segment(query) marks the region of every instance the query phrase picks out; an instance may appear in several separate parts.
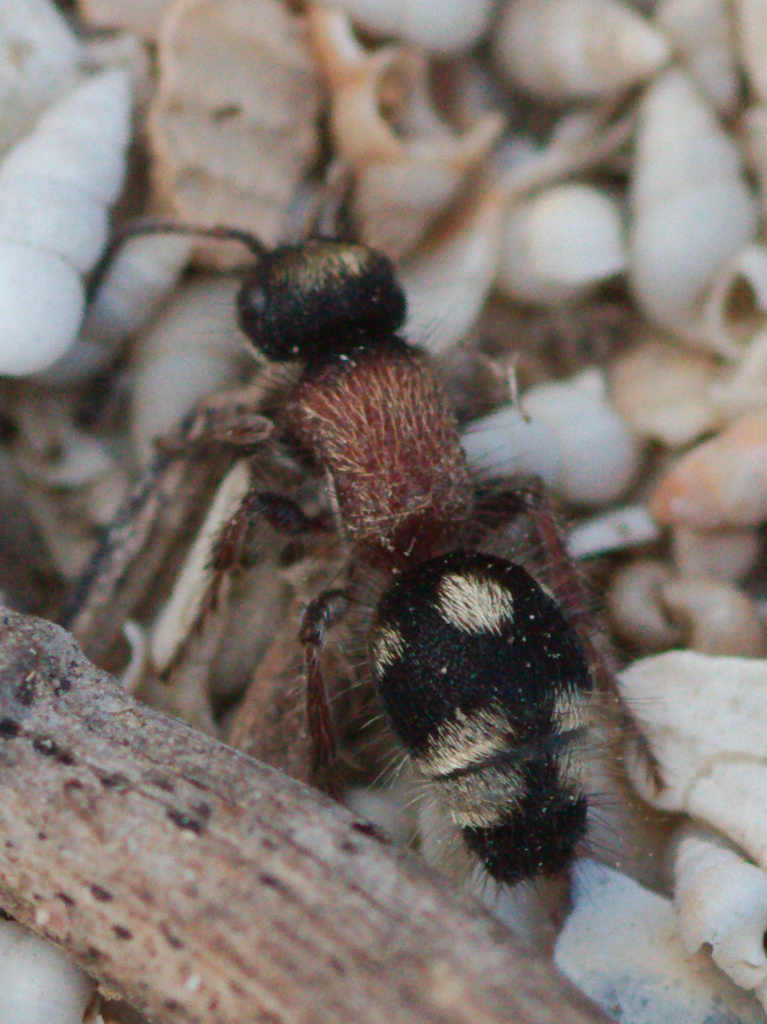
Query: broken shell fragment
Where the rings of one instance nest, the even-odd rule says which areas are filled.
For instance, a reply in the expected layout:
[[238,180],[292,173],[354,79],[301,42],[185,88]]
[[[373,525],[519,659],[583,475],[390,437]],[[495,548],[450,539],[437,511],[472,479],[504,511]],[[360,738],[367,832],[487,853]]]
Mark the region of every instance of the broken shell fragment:
[[309,34],[331,96],[330,124],[336,155],[354,174],[353,212],[363,242],[395,259],[412,251],[440,213],[445,211],[491,152],[504,123],[499,114],[487,113],[463,134],[453,130],[437,113],[430,98],[427,77],[428,68],[423,55],[403,47],[386,47],[368,52],[355,38],[348,20],[340,11],[314,7],[308,13]]
[[618,1021],[646,1024],[733,1024],[757,1024],[764,1017],[758,1004],[717,971],[703,952],[690,954],[684,948],[672,902],[638,884],[635,880],[592,860],[579,860],[574,867],[573,908],[555,944],[554,961],[559,970]]
[[675,884],[675,900],[683,943],[689,953],[695,953],[704,945],[710,945],[713,961],[738,985],[753,992],[763,1005],[767,1005],[767,957],[764,940],[767,929],[767,874],[749,862],[713,832],[693,825],[684,828],[678,842],[674,864]]
[[612,403],[625,420],[639,436],[663,442],[671,448],[690,443],[719,423],[720,413],[712,394],[712,386],[722,378],[722,371],[714,358],[665,343],[658,338],[651,337],[614,361],[609,369],[609,392]]
[[574,558],[584,558],[611,552],[618,551],[658,540],[660,535],[659,527],[643,505],[627,505],[607,512],[601,513],[589,519],[580,521],[571,528],[567,541],[568,552]]
[[629,193],[631,212],[629,237],[631,286],[639,304],[651,318],[690,341],[733,356],[731,346],[702,337],[698,322],[705,294],[721,264],[749,242],[758,227],[756,202],[744,178],[740,152],[682,70],[671,70],[651,85],[640,104],[636,151]]
[[564,101],[576,99],[612,98],[651,76],[670,59],[670,47],[664,36],[648,22],[615,0],[511,0],[504,11],[495,41],[495,55],[501,68],[515,84],[535,95],[551,101]]
[[620,206],[612,196],[592,186],[571,183],[557,186],[512,206],[505,218],[499,269],[498,285],[510,298],[532,303],[554,303],[572,300],[602,282],[622,272],[627,263]]
[[0,167],[0,374],[23,375],[42,370],[58,359],[73,343],[83,315],[85,299],[82,277],[94,264],[106,240],[108,209],[121,190],[130,123],[130,96],[126,73],[109,71],[86,82],[41,118],[35,130],[8,153]]
[[703,530],[711,530],[723,527],[746,527],[760,524],[767,519],[767,412],[758,412],[745,415],[731,425],[720,435],[699,445],[681,457],[664,475],[653,494],[650,505],[651,510],[660,523],[684,525]]
[[468,50],[488,28],[493,6],[491,0],[460,0],[448,4],[441,0],[336,0],[336,6],[342,9],[361,27],[378,34],[398,37],[407,42],[437,53],[450,54]]
[[673,651],[639,660],[618,675],[618,689],[646,743],[654,763],[650,765],[641,746],[630,740],[625,756],[626,771],[635,789],[647,801],[660,809],[684,812],[728,836],[763,868],[767,865],[767,762],[764,741],[764,724],[767,713],[767,660],[729,657],[714,657],[689,651]]

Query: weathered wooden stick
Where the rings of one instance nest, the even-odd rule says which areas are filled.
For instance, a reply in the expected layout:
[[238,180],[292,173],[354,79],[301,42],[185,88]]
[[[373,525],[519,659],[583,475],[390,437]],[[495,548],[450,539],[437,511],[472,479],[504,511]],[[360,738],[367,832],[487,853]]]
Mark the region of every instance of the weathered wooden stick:
[[369,825],[304,786],[129,698],[113,679],[88,663],[66,631],[39,620],[3,611],[0,626],[0,906],[71,952],[89,972],[157,1022],[209,1024],[437,1024],[602,1024],[608,1019],[575,991],[546,962],[522,951],[507,933],[471,899],[411,859],[376,840]]

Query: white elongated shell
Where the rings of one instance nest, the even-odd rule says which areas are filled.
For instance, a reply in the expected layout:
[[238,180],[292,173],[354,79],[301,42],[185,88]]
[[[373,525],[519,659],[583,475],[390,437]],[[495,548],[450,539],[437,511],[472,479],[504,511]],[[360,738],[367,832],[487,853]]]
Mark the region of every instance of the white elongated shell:
[[687,813],[721,831],[764,868],[767,863],[767,764],[764,741],[764,725],[767,714],[767,662],[761,659],[711,656],[688,651],[674,651],[639,660],[618,675],[618,689],[649,747],[657,766],[650,772],[639,747],[631,743],[626,753],[626,765],[631,781],[642,797],[659,808]]
[[661,0],[655,11],[655,19],[671,41],[694,79],[713,106],[723,113],[731,112],[737,103],[740,86],[737,63],[735,33],[730,3],[726,0]]
[[512,476],[516,474],[536,474],[550,486],[556,486],[562,472],[562,454],[557,435],[545,424],[524,415],[517,406],[510,404],[492,413],[469,423],[462,433],[461,442],[472,469],[480,474],[497,477]]
[[555,944],[554,963],[571,981],[605,1009],[611,1018],[631,1024],[730,1024],[734,1019],[744,1024],[757,1024],[763,1016],[759,1006],[718,972],[704,953],[689,954],[684,948],[672,902],[639,885],[635,880],[591,860],[581,860],[574,865],[573,908]]
[[723,527],[745,527],[757,525],[767,520],[767,411],[745,414],[720,435],[699,445],[681,457],[663,476],[651,499],[651,510],[660,523],[684,525],[699,529],[713,530]]
[[446,54],[458,53],[471,47],[488,28],[493,8],[492,0],[376,0],[337,0],[336,6],[348,13],[355,22],[367,30],[384,35],[394,35],[407,42],[437,53]]
[[237,327],[233,312],[238,282],[230,278],[218,278],[192,284],[173,299],[157,320],[138,341],[134,353],[134,381],[131,410],[131,432],[139,461],[144,464],[152,457],[154,439],[168,436],[200,399],[234,382],[245,359],[242,352],[242,337]]
[[757,204],[743,177],[740,153],[684,72],[672,69],[649,87],[640,105],[635,158],[629,193],[631,212],[629,240],[631,286],[639,304],[650,317],[694,342],[698,341],[696,327],[705,293],[720,266],[751,239],[757,228]]
[[4,1024],[82,1024],[85,1009],[92,996],[95,987],[93,981],[76,966],[72,959],[52,945],[16,923],[0,921],[0,991],[2,995],[2,1019]]
[[106,238],[107,206],[116,198],[121,187],[130,120],[130,98],[126,73],[112,70],[90,80],[42,117],[35,131],[11,151],[0,166],[0,373],[22,375],[45,369],[63,355],[76,337],[84,309],[84,292],[80,275],[92,267]]
[[571,300],[586,292],[590,288],[622,272],[627,264],[620,205],[612,196],[594,187],[578,184],[564,184],[550,189],[511,207],[505,217],[498,278],[499,287],[511,298],[532,303],[547,303]]
[[753,989],[764,1006],[767,995],[767,958],[764,945],[764,935],[767,930],[767,874],[746,860],[714,833],[696,826],[687,826],[679,840],[674,863],[675,900],[683,943],[688,952],[692,953],[709,944],[714,962],[737,984],[746,989]]
[[590,506],[606,504],[620,496],[630,484],[641,462],[641,447],[607,400],[604,375],[599,370],[590,369],[565,382],[539,385],[521,396],[521,408],[532,420],[549,428],[557,438],[562,457],[562,472],[555,489],[568,500]]
[[0,238],[0,374],[19,376],[42,370],[58,359],[72,344],[82,319],[85,302],[82,280],[76,270],[59,256]]
[[669,344],[656,337],[650,337],[642,343],[617,359],[609,368],[609,390],[611,401],[624,419],[639,436],[660,441],[672,448],[690,443],[719,423],[721,416],[711,390],[722,377],[722,372],[716,360],[709,356]]
[[665,38],[649,23],[615,0],[511,0],[506,7],[495,40],[495,53],[499,64],[511,80],[534,95],[553,101],[614,97],[651,76],[670,59],[670,47]]
[[78,63],[82,55],[81,46],[62,14],[49,0],[4,0],[0,9],[0,152],[4,152],[29,130],[46,107],[71,91],[79,78]]

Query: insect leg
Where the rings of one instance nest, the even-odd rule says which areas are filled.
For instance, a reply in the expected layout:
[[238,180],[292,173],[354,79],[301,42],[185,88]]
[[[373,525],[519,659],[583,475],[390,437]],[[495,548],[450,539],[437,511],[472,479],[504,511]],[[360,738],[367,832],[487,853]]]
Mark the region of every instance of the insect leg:
[[320,654],[328,631],[342,620],[348,611],[350,600],[346,590],[328,590],[321,594],[306,607],[299,633],[299,639],[304,649],[307,691],[307,716],[310,740],[312,774],[314,778],[329,782],[329,769],[336,757],[337,745],[330,707],[320,662]]

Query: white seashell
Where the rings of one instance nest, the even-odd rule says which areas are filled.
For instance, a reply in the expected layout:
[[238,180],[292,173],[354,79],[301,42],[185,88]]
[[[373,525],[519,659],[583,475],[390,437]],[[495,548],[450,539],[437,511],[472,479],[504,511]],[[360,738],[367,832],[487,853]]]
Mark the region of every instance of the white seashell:
[[564,184],[545,191],[510,208],[505,218],[499,269],[498,285],[510,298],[532,303],[547,303],[567,301],[580,296],[596,285],[622,272],[627,264],[620,206],[614,198],[604,191],[583,184]]
[[725,113],[731,112],[737,103],[740,86],[737,66],[735,33],[729,3],[725,0],[661,0],[655,10],[655,19],[672,43],[706,97],[718,111]]
[[496,273],[500,236],[499,197],[492,190],[451,230],[400,268],[399,279],[407,298],[407,335],[428,351],[436,355],[449,350],[462,339],[477,319],[492,285]]
[[82,55],[81,45],[60,11],[50,0],[5,0],[0,6],[0,152],[4,152],[32,127],[45,108],[73,89],[79,78],[78,63]]
[[655,765],[650,769],[640,747],[632,742],[626,752],[625,762],[630,781],[645,800],[661,809],[686,813],[728,836],[763,868],[767,866],[767,763],[763,733],[767,716],[767,664],[766,660],[708,656],[688,651],[674,651],[639,660],[618,675],[618,689],[648,745]]
[[534,95],[553,101],[614,97],[648,78],[668,62],[670,55],[669,43],[652,25],[615,0],[512,0],[507,5],[495,38],[495,58],[511,80]]
[[756,202],[743,177],[740,153],[682,71],[672,69],[649,87],[640,105],[635,159],[629,194],[631,213],[629,240],[631,285],[640,307],[656,321],[696,344],[709,344],[707,339],[699,337],[698,321],[704,296],[719,267],[749,241],[757,228]]
[[448,54],[461,52],[470,48],[488,28],[493,9],[492,0],[455,0],[451,4],[440,0],[336,0],[336,6],[343,10],[360,26],[374,33],[396,36],[407,42],[437,53]]
[[625,421],[639,436],[660,441],[672,448],[690,443],[720,423],[721,415],[712,395],[712,387],[723,376],[718,362],[712,357],[680,348],[652,336],[613,362],[608,371],[609,393],[612,402]]
[[704,944],[710,946],[713,960],[736,984],[755,993],[763,1005],[767,1005],[767,959],[763,938],[767,930],[767,874],[747,861],[716,835],[698,826],[688,826],[683,831],[677,847],[674,867],[675,879],[675,900],[683,943],[689,953],[697,952]]
[[626,549],[658,540],[660,536],[658,525],[644,506],[632,505],[602,514],[588,520],[581,521],[571,528],[567,542],[568,553],[574,558],[583,558]]
[[767,101],[767,23],[763,0],[734,0],[732,5],[737,25],[738,40],[741,58],[750,87],[758,96],[762,102]]
[[82,1024],[84,1012],[94,992],[94,982],[76,966],[73,960],[54,946],[14,922],[0,922],[0,991],[2,995],[2,1020],[4,1024]]
[[534,421],[547,427],[556,435],[562,455],[562,473],[555,489],[564,499],[592,506],[605,504],[619,497],[629,486],[641,462],[641,447],[607,400],[604,374],[596,369],[589,369],[566,382],[538,385],[523,395],[520,402],[521,410]]
[[593,861],[579,860],[574,867],[573,907],[554,948],[554,961],[559,970],[610,1014],[610,1018],[630,1024],[688,1024],[757,1024],[762,1018],[761,1008],[748,996],[734,986],[714,968],[704,953],[689,954],[684,948],[672,902],[642,887],[631,878]]
[[510,404],[486,416],[470,422],[463,431],[461,439],[469,464],[474,471],[482,475],[497,477],[531,474],[539,475],[550,487],[555,487],[562,473],[562,452],[557,435],[545,424],[523,414],[517,406]]
[[676,572],[683,577],[709,577],[733,582],[744,576],[755,566],[760,554],[761,544],[757,529],[721,529],[714,531],[700,531],[684,526],[677,526],[672,529],[672,555]]
[[238,282],[230,278],[216,278],[192,284],[177,295],[147,332],[139,339],[134,352],[134,381],[131,410],[131,433],[140,463],[144,464],[152,457],[154,439],[168,436],[201,398],[234,382],[239,376],[240,367],[248,362],[233,312]]
[[108,71],[87,82],[42,117],[35,131],[12,150],[0,167],[0,373],[23,375],[44,369],[60,357],[73,341],[82,318],[84,295],[81,274],[92,267],[106,238],[108,205],[115,200],[121,187],[130,121],[130,101],[127,78],[123,72]]
[[684,455],[665,473],[652,496],[650,507],[657,520],[664,524],[684,525],[703,530],[711,530],[723,527],[745,527],[757,525],[767,520],[767,411],[745,415],[712,440],[703,443]]

